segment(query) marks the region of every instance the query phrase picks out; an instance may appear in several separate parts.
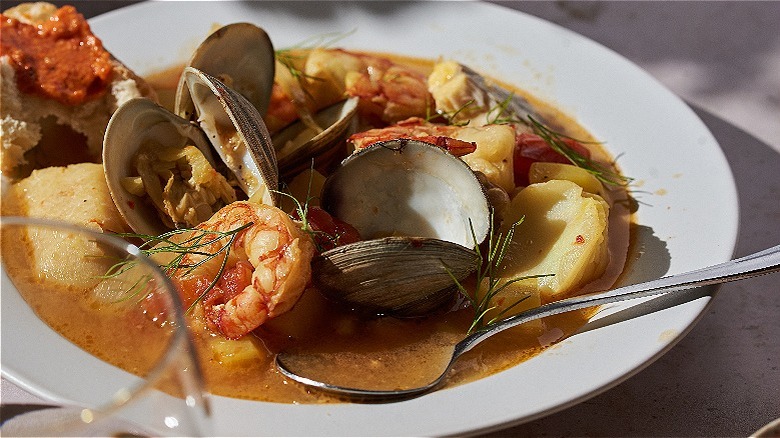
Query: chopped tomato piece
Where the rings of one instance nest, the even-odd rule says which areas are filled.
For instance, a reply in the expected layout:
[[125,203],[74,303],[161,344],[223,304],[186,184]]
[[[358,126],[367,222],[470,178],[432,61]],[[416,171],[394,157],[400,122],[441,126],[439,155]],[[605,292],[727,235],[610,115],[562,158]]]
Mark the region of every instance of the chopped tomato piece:
[[[536,134],[526,133],[522,133],[516,136],[516,140],[515,149],[513,157],[515,181],[515,185],[520,186],[526,186],[529,184],[528,175],[531,164],[535,162],[550,162],[570,164],[569,159],[555,150],[542,138]],[[590,151],[583,145],[575,140],[567,138],[561,139],[567,146],[571,148],[578,154],[590,159]]]
[[[314,206],[309,206],[307,210],[307,221],[309,226],[315,233],[314,238],[317,245],[322,251],[328,250],[340,245],[356,242],[361,240],[359,232],[351,225],[332,216],[325,210],[320,207]],[[293,215],[296,219],[300,220],[296,211]]]
[[218,282],[218,286],[225,291],[228,297],[228,300],[244,290],[245,287],[251,284],[253,271],[253,266],[247,261],[239,261],[231,268],[226,268]]
[[172,279],[178,290],[183,306],[187,308],[204,293],[205,293],[212,281],[203,275],[189,275],[185,277],[177,277],[175,275]]

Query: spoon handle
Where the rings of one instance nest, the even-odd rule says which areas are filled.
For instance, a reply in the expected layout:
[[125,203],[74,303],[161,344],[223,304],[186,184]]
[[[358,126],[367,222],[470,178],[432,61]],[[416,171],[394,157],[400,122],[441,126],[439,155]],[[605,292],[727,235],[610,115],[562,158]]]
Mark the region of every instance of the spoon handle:
[[518,314],[487,326],[467,337],[456,346],[455,357],[467,351],[494,334],[529,321],[565,312],[622,301],[690,289],[696,287],[722,283],[780,271],[780,244],[760,252],[712,266],[684,273],[668,276],[642,283],[622,287],[608,291],[577,296],[550,303]]

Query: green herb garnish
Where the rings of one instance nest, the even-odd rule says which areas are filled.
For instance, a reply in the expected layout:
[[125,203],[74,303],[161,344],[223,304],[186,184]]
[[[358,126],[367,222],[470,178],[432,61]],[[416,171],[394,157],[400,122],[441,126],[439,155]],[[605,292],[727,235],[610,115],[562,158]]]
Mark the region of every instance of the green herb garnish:
[[549,128],[529,115],[528,119],[533,132],[541,138],[554,150],[565,157],[573,164],[587,171],[593,175],[601,182],[609,185],[618,186],[626,186],[634,179],[622,175],[603,165],[579,153],[567,144],[564,140],[567,139],[583,143],[585,143],[581,141],[554,131]]
[[[473,320],[468,330],[469,334],[502,319],[512,309],[529,297],[523,297],[503,309],[490,319],[486,320],[488,313],[498,307],[493,304],[493,298],[507,287],[516,282],[528,279],[551,276],[555,274],[546,274],[532,275],[506,279],[500,276],[500,270],[509,246],[513,238],[516,226],[523,222],[523,218],[512,224],[505,236],[500,233],[493,233],[492,224],[487,242],[485,254],[478,244],[474,247],[478,257],[478,263],[476,273],[476,286],[473,295],[450,273],[460,292],[470,303],[474,311]],[[482,290],[484,280],[487,280],[487,288],[482,294]],[[476,235],[471,227],[472,236],[476,242]],[[493,219],[491,212],[491,224]]]
[[[472,99],[467,102],[459,108],[451,112],[446,112],[442,110],[438,110],[436,116],[442,117],[446,120],[449,125],[454,126],[464,126],[468,125],[470,121],[469,119],[465,119],[459,122],[454,121],[459,115],[467,110],[473,106],[477,103]],[[430,121],[433,117],[429,118],[425,119]]]
[[[576,139],[554,131],[529,114],[523,117],[510,108],[514,98],[514,93],[499,89],[501,95],[506,94],[506,97],[487,110],[486,120],[487,124],[520,124],[530,127],[533,133],[537,135],[555,151],[567,158],[572,164],[585,170],[592,174],[602,183],[614,186],[627,186],[634,179],[621,175],[612,169],[586,157],[568,145],[564,140],[568,139],[583,144],[588,144],[589,142]],[[473,105],[474,101],[469,101],[462,107],[451,113],[440,114],[451,121],[457,115]],[[495,100],[495,95],[491,94]]]
[[333,243],[334,246],[338,246],[340,235],[332,235],[323,231],[315,230],[309,225],[308,214],[311,201],[318,197],[311,195],[314,172],[314,159],[312,158],[310,166],[310,174],[307,186],[306,198],[303,204],[290,193],[283,191],[276,191],[276,193],[289,198],[294,203],[296,212],[300,219],[302,230],[311,236],[318,252],[322,252],[325,250],[319,242],[318,237],[324,238]]
[[[229,231],[220,231],[192,228],[184,228],[175,230],[156,236],[134,233],[117,233],[117,237],[139,239],[145,242],[138,247],[142,253],[149,257],[158,254],[175,254],[171,261],[160,266],[164,273],[168,276],[189,274],[199,267],[221,255],[222,257],[219,270],[210,284],[185,311],[190,312],[217,284],[226,267],[231,248],[239,232],[253,225],[251,222]],[[108,278],[115,278],[129,271],[139,263],[135,260],[123,260],[113,265],[103,277]],[[125,294],[127,298],[140,295],[141,292],[147,290],[146,286],[151,279],[151,276],[143,276],[134,283]],[[184,263],[187,255],[202,256],[202,259],[194,263]],[[175,241],[172,237],[191,232],[190,236],[179,242]],[[216,250],[211,249],[214,244],[220,245]]]

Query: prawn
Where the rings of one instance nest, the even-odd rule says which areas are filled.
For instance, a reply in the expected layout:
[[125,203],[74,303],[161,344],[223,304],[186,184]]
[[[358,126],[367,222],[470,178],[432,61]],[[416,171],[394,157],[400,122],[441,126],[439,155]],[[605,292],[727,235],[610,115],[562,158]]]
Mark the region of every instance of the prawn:
[[[208,327],[230,339],[240,338],[260,326],[266,321],[290,310],[299,299],[310,280],[311,274],[310,264],[315,248],[311,238],[283,211],[275,207],[242,201],[237,201],[222,208],[210,219],[196,227],[201,230],[214,231],[228,231],[247,226],[238,233],[233,241],[228,258],[217,282],[206,294],[201,304]],[[213,264],[222,264],[222,260],[212,259],[200,266],[197,273],[174,274],[174,281],[180,284],[187,282],[203,286],[208,282],[191,280],[192,276],[204,275],[212,280],[215,276]],[[196,253],[186,254],[182,266],[193,266],[203,261],[205,252],[216,253],[224,243],[215,241],[212,248],[202,248]]]
[[374,126],[385,126],[414,116],[423,117],[432,112],[434,101],[428,90],[427,76],[420,70],[394,62],[389,58],[339,49],[318,49],[290,51],[282,58],[284,62],[277,60],[277,72],[271,104],[265,118],[269,128],[272,132],[300,117],[305,120],[310,118],[312,114],[347,97],[359,97],[358,110],[363,121]]
[[473,142],[465,141],[454,138],[461,130],[460,126],[442,125],[430,123],[419,117],[413,117],[384,128],[378,128],[354,134],[347,139],[356,149],[361,149],[378,142],[402,138],[413,139],[437,145],[446,149],[455,156],[461,156],[475,152],[477,145]]

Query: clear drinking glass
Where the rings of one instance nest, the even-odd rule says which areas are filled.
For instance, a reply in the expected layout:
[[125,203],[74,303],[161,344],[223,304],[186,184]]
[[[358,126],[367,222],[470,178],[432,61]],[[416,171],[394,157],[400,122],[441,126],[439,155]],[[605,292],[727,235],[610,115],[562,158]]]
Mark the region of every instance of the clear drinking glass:
[[0,218],[2,265],[1,359],[3,376],[17,385],[60,406],[19,416],[4,423],[1,431],[3,435],[82,436],[174,435],[179,436],[209,435],[209,410],[200,367],[178,294],[170,279],[134,245],[114,236],[59,222],[8,216]]

